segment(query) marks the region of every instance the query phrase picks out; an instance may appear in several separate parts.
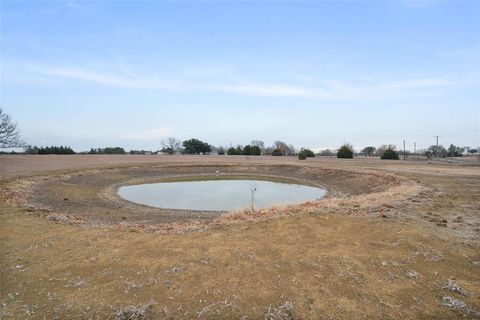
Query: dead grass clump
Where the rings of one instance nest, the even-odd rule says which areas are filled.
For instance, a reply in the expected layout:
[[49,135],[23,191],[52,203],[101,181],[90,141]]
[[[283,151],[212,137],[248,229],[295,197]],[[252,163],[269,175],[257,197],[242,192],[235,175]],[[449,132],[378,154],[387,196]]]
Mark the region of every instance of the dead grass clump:
[[442,286],[442,289],[448,290],[459,294],[465,296],[467,296],[468,295],[466,291],[457,284],[454,280],[450,279]]
[[66,223],[68,222],[68,218],[63,215],[55,214],[57,213],[54,213],[47,215],[46,219],[52,221],[57,222],[62,222]]
[[448,307],[448,308],[468,314],[469,312],[470,311],[468,306],[462,301],[449,296],[446,296],[442,298],[442,304]]
[[296,319],[296,317],[294,313],[294,307],[293,303],[289,301],[285,301],[284,303],[278,306],[272,306],[270,305],[267,311],[264,315],[264,319],[267,320],[291,320]]
[[480,318],[480,310],[473,308],[472,308],[462,301],[449,296],[446,296],[442,298],[442,304],[450,309],[454,310],[462,314],[467,316],[471,316],[474,318]]
[[416,252],[415,251],[415,255],[422,255],[427,262],[438,262],[443,260],[444,258],[443,254],[440,252],[429,247],[423,247],[422,249]]
[[173,275],[182,273],[184,269],[184,268],[180,266],[181,267],[179,267],[176,266],[171,269],[166,271],[165,273],[168,274],[173,274]]
[[417,279],[417,278],[419,274],[417,271],[413,270],[409,271],[406,274],[408,278],[413,279]]
[[154,303],[155,302],[151,301],[149,302],[144,304],[140,304],[136,306],[132,306],[120,307],[114,311],[113,315],[115,316],[115,319],[120,320],[134,320],[143,319],[147,316],[150,309]]
[[449,296],[446,296],[442,298],[442,304],[450,309],[454,310],[460,313],[465,316],[471,316],[476,319],[480,318],[480,310],[473,308],[469,306],[464,302],[462,301]]

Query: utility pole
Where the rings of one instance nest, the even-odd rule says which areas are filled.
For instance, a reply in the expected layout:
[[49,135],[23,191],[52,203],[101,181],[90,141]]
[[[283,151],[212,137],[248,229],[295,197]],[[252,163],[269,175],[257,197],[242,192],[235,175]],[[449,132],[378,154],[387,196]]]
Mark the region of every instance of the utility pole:
[[405,140],[403,140],[403,155],[405,161],[406,159],[406,153],[405,144]]
[[416,154],[416,142],[414,142],[414,154]]
[[438,149],[439,143],[438,145],[438,140],[440,136],[438,135],[434,136],[436,139],[436,146],[435,153],[435,157],[437,157],[438,153]]

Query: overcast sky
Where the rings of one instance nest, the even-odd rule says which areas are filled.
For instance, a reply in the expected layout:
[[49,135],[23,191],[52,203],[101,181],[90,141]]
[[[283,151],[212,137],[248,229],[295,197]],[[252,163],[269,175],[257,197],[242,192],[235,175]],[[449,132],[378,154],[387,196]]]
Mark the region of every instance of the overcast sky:
[[298,147],[327,148],[350,142],[357,148],[388,143],[401,145],[404,138],[411,150],[415,141],[419,148],[434,144],[434,135],[440,134],[440,144],[480,146],[480,44],[479,1],[414,1],[400,0],[387,2],[329,1],[286,2],[264,1],[216,2],[102,1],[1,2],[1,106],[16,119],[27,142],[34,145],[68,145],[79,151],[93,147],[122,146],[128,149],[158,149],[163,138],[173,136],[182,139],[196,137],[215,145],[246,144],[257,138],[269,144],[276,140],[283,140]]

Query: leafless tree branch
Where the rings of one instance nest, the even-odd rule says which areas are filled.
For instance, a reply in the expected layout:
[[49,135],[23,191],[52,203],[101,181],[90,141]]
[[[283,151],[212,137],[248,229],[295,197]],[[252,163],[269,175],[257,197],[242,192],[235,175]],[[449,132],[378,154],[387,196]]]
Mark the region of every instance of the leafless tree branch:
[[20,137],[20,133],[17,125],[9,114],[4,113],[3,109],[0,106],[0,148],[4,148],[21,147],[25,145],[24,141],[22,141]]

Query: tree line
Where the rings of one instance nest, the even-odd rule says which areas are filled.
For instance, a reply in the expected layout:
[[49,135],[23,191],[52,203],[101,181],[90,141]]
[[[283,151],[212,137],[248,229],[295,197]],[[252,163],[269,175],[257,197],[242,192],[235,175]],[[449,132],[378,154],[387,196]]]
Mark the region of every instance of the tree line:
[[75,154],[75,153],[71,147],[65,146],[48,146],[44,147],[30,146],[26,146],[25,149],[25,153],[28,154],[38,154],[43,155],[47,154],[66,155]]
[[[423,155],[428,158],[437,157],[462,157],[464,153],[475,155],[480,151],[477,148],[461,147],[451,144],[447,149],[441,145],[431,145],[427,150],[413,153],[406,150],[398,150],[396,146],[391,144],[389,145],[382,145],[377,148],[370,146],[363,148],[358,155],[371,157],[376,156],[388,160],[396,160],[400,158],[400,156],[417,155]],[[337,150],[337,158],[353,158],[354,154],[354,150],[352,144],[344,144]]]
[[272,146],[266,148],[264,142],[260,140],[253,140],[251,143],[244,146],[240,145],[228,147],[214,147],[200,140],[193,138],[182,142],[174,137],[170,137],[162,141],[163,148],[159,151],[166,154],[174,154],[178,153],[185,154],[203,154],[216,152],[219,155],[234,155],[255,156],[266,155],[277,156],[298,155],[299,159],[304,160],[309,157],[315,157],[314,152],[308,149],[302,148],[298,153],[293,145],[287,143],[279,140],[274,142]]
[[[278,156],[297,155],[300,160],[304,160],[309,157],[322,156],[336,156],[339,158],[352,158],[355,156],[379,157],[387,160],[395,160],[400,158],[400,156],[417,155],[423,155],[428,158],[437,157],[460,157],[465,153],[474,155],[478,153],[478,149],[465,147],[456,146],[452,144],[447,148],[441,146],[432,145],[426,150],[419,153],[412,153],[408,151],[398,150],[395,145],[382,145],[378,147],[369,146],[364,148],[358,153],[355,152],[353,145],[346,143],[336,150],[326,149],[316,154],[312,151],[303,147],[297,152],[295,147],[282,141],[275,141],[271,147],[265,147],[264,141],[256,140],[245,146],[239,145],[227,148],[222,146],[216,147],[198,139],[194,138],[183,141],[183,142],[174,138],[169,138],[161,142],[163,147],[160,151],[136,150],[132,150],[128,153],[133,155],[156,154],[160,152],[166,154],[209,154],[216,153],[219,155],[235,155],[256,156],[265,155]],[[71,147],[65,146],[50,146],[40,147],[28,145],[24,147],[24,153],[29,154],[38,154],[42,155],[47,154],[75,154],[75,152]],[[123,147],[106,147],[104,148],[92,148],[87,152],[80,152],[80,154],[128,154]]]
[[200,140],[193,138],[182,142],[174,137],[170,137],[162,141],[162,149],[159,151],[165,154],[174,154],[178,153],[185,154],[198,154],[217,153],[220,155],[253,155],[251,156],[260,155],[295,155],[296,153],[295,149],[292,145],[282,141],[275,141],[272,146],[266,147],[264,142],[260,140],[254,140],[249,144],[244,146],[240,145],[227,147],[222,146],[216,147]]
[[107,147],[105,148],[91,148],[91,150],[86,154],[126,154],[126,151],[121,147]]
[[[24,154],[37,154],[41,155],[50,154],[64,155],[77,154],[71,147],[65,146],[52,146],[40,147],[28,145],[24,147]],[[93,148],[87,152],[80,152],[80,154],[126,154],[126,152],[123,148],[119,147],[107,147],[105,148]]]
[[262,153],[261,149],[257,146],[251,145],[247,145],[243,147],[239,145],[236,147],[232,147],[228,148],[225,152],[225,147],[220,147],[217,149],[218,155],[225,155],[225,153],[228,155],[239,155],[254,156],[258,156],[262,154]]

